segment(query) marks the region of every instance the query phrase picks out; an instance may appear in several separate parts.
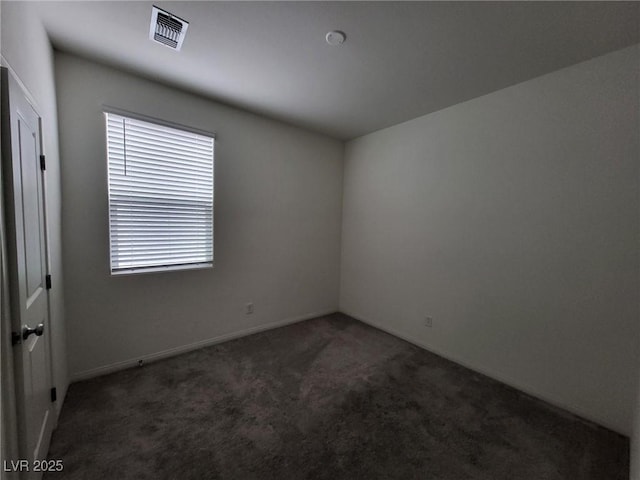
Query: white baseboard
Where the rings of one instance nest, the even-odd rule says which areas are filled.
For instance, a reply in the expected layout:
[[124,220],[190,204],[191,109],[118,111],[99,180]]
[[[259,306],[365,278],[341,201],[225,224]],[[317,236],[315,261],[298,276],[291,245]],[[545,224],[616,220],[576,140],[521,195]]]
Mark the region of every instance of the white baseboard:
[[596,417],[592,414],[583,410],[582,408],[566,401],[541,392],[531,386],[507,377],[501,374],[473,364],[448,353],[446,353],[430,345],[410,337],[397,330],[379,324],[371,321],[360,315],[341,308],[341,312],[353,318],[408,342],[437,355],[469,369],[491,378],[561,409],[627,437],[630,435],[620,430],[620,428],[612,424],[606,419]]
[[149,354],[138,356],[134,358],[78,372],[71,375],[71,383],[99,376],[137,366],[140,360],[147,363],[178,355],[184,353],[220,343],[268,330],[296,323],[337,312],[337,308],[331,310],[316,312],[300,316],[277,321],[222,335],[189,344],[180,346]]
[[[541,392],[530,386],[483,367],[479,367],[449,353],[441,351],[430,345],[410,337],[399,331],[379,324],[368,319],[363,316],[345,309],[340,309],[339,311],[364,323],[397,337],[446,359],[498,381],[557,407],[628,437],[628,434],[606,420],[595,416],[579,407],[566,401]],[[72,374],[71,383],[103,375],[136,366],[139,360],[147,363],[159,360],[256,333],[304,321],[337,312],[339,310],[333,309],[332,310],[317,312],[273,322],[226,334],[189,344],[180,346],[154,353],[144,355]]]

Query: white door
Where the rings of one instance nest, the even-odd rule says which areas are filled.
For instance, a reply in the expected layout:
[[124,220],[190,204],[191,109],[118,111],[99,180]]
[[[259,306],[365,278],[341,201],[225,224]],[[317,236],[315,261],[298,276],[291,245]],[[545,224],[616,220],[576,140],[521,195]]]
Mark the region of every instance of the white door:
[[16,388],[16,402],[18,413],[19,454],[21,459],[29,460],[28,472],[23,471],[22,479],[40,479],[41,473],[33,471],[34,461],[46,458],[54,420],[54,414],[51,393],[51,371],[49,347],[48,296],[46,281],[46,238],[44,210],[44,178],[40,162],[40,118],[11,74],[2,68],[2,164],[5,187],[4,198],[7,229],[7,243],[12,327]]

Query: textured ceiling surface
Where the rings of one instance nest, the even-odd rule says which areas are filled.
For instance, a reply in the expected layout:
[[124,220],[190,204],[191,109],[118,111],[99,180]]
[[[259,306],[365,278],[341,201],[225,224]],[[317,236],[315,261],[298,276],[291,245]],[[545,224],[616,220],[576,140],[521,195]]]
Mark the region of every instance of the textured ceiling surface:
[[[159,6],[191,23],[180,53],[148,40],[152,2],[39,2],[36,8],[56,48],[77,54],[229,104],[340,138],[350,139],[639,42],[639,4],[630,2],[244,2],[154,2]],[[346,44],[335,48],[324,42],[326,32],[336,29],[346,32]]]

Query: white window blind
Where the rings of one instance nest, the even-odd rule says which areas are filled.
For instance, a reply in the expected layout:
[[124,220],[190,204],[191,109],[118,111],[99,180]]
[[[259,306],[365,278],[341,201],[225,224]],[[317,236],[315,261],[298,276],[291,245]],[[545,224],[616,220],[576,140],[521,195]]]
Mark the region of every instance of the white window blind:
[[209,136],[107,112],[106,117],[108,171],[111,273],[118,273],[175,268],[194,268],[211,266],[213,261],[213,207],[214,139]]

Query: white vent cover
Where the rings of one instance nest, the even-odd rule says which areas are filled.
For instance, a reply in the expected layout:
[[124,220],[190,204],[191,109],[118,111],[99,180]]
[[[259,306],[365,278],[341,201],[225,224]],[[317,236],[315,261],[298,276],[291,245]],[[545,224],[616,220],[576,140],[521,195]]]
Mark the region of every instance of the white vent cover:
[[162,44],[172,49],[180,51],[189,23],[170,13],[153,6],[152,11],[152,15],[149,34],[149,38],[154,41]]

